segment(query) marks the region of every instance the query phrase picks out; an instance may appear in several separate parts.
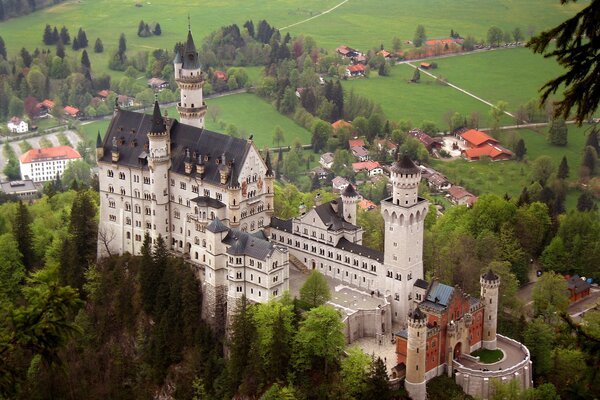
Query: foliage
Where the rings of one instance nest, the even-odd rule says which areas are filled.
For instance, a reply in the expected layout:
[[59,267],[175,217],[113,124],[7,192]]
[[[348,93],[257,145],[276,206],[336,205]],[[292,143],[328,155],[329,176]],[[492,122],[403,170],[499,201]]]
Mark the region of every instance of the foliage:
[[565,311],[569,303],[567,292],[567,283],[563,276],[550,271],[543,274],[537,282],[534,287],[532,296],[535,315],[540,316],[546,321],[555,321],[557,314]]
[[[598,34],[596,21],[600,6],[599,1],[592,1],[589,5],[567,20],[555,27],[531,38],[527,46],[531,48],[535,53],[540,53],[547,57],[555,57],[558,63],[567,71],[558,77],[547,82],[542,88],[541,98],[543,103],[554,93],[565,85],[564,95],[563,99],[555,103],[554,115],[561,116],[566,119],[570,116],[572,108],[576,107],[575,117],[577,121],[581,123],[597,109],[600,98],[600,91],[596,88],[596,84],[600,78],[600,68],[594,61],[598,57],[600,49],[596,40]],[[575,0],[561,0],[562,4],[568,3]]]
[[568,131],[567,126],[564,119],[560,118],[552,120],[549,130],[548,137],[549,142],[553,145],[558,146],[567,146],[567,135]]
[[320,306],[326,303],[331,297],[329,286],[324,276],[319,271],[315,269],[311,273],[303,285],[300,290],[300,300],[310,309]]
[[426,37],[425,27],[422,25],[418,25],[413,39],[413,45],[416,47],[420,47],[425,43]]

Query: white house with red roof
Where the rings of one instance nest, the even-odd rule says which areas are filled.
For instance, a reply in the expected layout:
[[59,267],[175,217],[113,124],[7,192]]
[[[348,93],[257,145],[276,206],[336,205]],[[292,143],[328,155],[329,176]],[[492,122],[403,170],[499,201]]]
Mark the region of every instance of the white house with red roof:
[[352,165],[354,172],[359,172],[363,170],[367,171],[369,177],[371,177],[376,175],[383,174],[383,170],[381,166],[378,162],[371,160],[366,161],[354,163]]
[[451,202],[457,205],[466,205],[470,207],[474,204],[477,199],[477,197],[468,191],[464,188],[460,186],[451,186],[448,190],[448,197]]
[[82,115],[81,111],[77,108],[72,106],[65,106],[63,109],[64,112],[66,116],[73,118],[77,118],[81,116]]
[[358,64],[354,65],[351,65],[346,68],[346,72],[345,72],[347,77],[361,77],[365,76],[367,69],[363,64]]
[[69,163],[82,158],[79,152],[69,146],[61,146],[57,147],[40,149],[31,149],[19,157],[21,176],[24,179],[30,179],[36,182],[42,182],[55,179],[57,175],[61,176]]
[[11,118],[7,124],[7,126],[10,132],[15,133],[24,133],[28,131],[28,123],[18,117],[16,117],[16,116]]
[[462,152],[465,158],[471,161],[479,160],[480,158],[485,156],[490,158],[492,161],[505,160],[512,158],[513,154],[511,151],[505,148],[494,138],[482,132],[472,129],[465,131],[459,135],[461,142],[466,149]]

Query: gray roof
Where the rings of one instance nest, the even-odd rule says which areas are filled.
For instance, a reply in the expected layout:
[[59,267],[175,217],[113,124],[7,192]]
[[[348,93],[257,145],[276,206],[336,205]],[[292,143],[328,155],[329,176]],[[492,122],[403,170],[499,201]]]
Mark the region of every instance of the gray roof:
[[498,279],[498,277],[491,269],[482,276],[484,280],[489,281],[494,281]]
[[426,296],[426,300],[445,306],[447,306],[454,292],[454,288],[450,286],[443,284],[438,281],[434,281],[431,286]]
[[353,254],[363,256],[376,261],[383,262],[384,257],[384,253],[370,248],[359,244],[348,241],[346,238],[342,237],[337,243],[336,248],[347,251]]
[[266,260],[268,256],[272,253],[275,247],[272,243],[236,229],[231,229],[222,242],[228,245],[227,253],[231,255],[243,255],[262,260]]
[[[250,142],[204,129],[182,124],[176,120],[168,119],[166,128],[170,127],[172,171],[186,176],[184,166],[187,150],[192,154],[192,162],[199,162],[207,157],[203,179],[211,184],[220,185],[220,177],[217,162],[224,153],[227,160],[233,162],[230,178],[230,186],[238,186],[241,167],[251,146]],[[112,163],[111,154],[113,138],[120,142],[118,147],[120,155],[117,165],[141,168],[147,164],[144,146],[148,141],[147,134],[151,131],[153,124],[153,116],[125,110],[119,110],[112,119],[103,141],[104,155],[100,161]],[[194,168],[189,176],[196,178],[196,169]]]
[[414,286],[424,289],[427,289],[429,285],[428,284],[425,280],[421,279],[417,279],[415,282]]
[[[341,197],[331,202],[327,203],[315,207],[315,210],[322,221],[328,228],[328,230],[337,231],[345,229],[348,230],[355,230],[359,229],[359,227],[350,223],[345,220],[344,215],[344,210],[343,203]],[[337,201],[337,213],[334,209],[332,203]]]
[[293,229],[293,224],[291,219],[287,220],[283,220],[276,217],[272,217],[271,220],[270,226],[278,230],[280,230],[286,232],[292,233]]
[[349,184],[344,190],[342,193],[342,196],[349,197],[357,197],[359,196],[354,187],[352,184]]
[[416,174],[420,173],[420,170],[408,156],[404,155],[401,160],[396,162],[392,165],[391,170],[396,173],[408,175],[412,174]]
[[419,306],[417,306],[415,310],[413,312],[409,313],[409,317],[416,320],[422,320],[427,318],[426,314],[422,312]]
[[25,192],[35,191],[40,190],[35,185],[32,180],[19,180],[15,181],[1,182],[0,185],[0,191],[5,192],[3,193],[11,194]]
[[208,207],[218,209],[225,207],[225,204],[218,200],[205,196],[200,196],[190,200],[202,207]]
[[230,229],[225,225],[222,222],[219,218],[215,218],[207,227],[207,228],[210,232],[217,233],[227,231]]
[[183,50],[183,69],[196,69],[200,68],[200,64],[198,55],[193,39],[192,35],[190,29],[188,32],[187,41]]

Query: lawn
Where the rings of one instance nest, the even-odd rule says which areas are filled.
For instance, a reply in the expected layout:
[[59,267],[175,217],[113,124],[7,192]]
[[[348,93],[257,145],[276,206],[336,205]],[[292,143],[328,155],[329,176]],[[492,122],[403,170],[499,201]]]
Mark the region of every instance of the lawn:
[[[514,130],[515,139],[524,138],[527,150],[526,161],[522,162],[513,161],[487,162],[468,162],[462,159],[451,161],[431,160],[432,166],[447,176],[453,184],[463,186],[478,195],[490,193],[502,196],[507,193],[510,197],[519,196],[523,187],[531,184],[531,162],[542,155],[551,156],[557,168],[563,156],[567,157],[570,173],[568,180],[573,183],[577,181],[579,168],[589,126],[577,127],[573,125],[569,125],[568,145],[564,147],[551,146],[546,139],[546,130],[535,131],[527,129]],[[576,190],[571,190],[567,197],[566,204],[567,208],[574,208],[579,194]],[[497,137],[502,142],[506,142],[508,137],[512,133],[504,132]]]
[[475,357],[479,357],[481,362],[485,364],[490,364],[499,361],[503,358],[503,353],[500,349],[492,350],[484,349],[480,349],[470,354]]
[[[228,125],[232,124],[236,126],[240,134],[244,133],[247,138],[250,134],[254,135],[254,141],[259,148],[266,146],[273,147],[273,133],[276,126],[280,126],[284,130],[285,145],[291,145],[297,138],[304,144],[310,143],[311,136],[310,132],[298,125],[292,120],[282,115],[269,103],[254,94],[243,93],[206,100],[208,107],[219,107],[220,111],[216,122],[207,116],[206,121],[207,128],[218,132],[225,132]],[[108,119],[87,124],[82,126],[85,138],[95,142],[98,129],[103,136],[109,124]],[[177,116],[176,111],[174,107],[167,109],[169,116]]]
[[467,54],[463,56],[444,58],[436,60],[439,68],[431,72],[437,76],[443,75],[450,82],[494,104],[501,100],[508,102],[508,110],[513,111],[531,99],[540,97],[538,91],[548,80],[559,75],[563,69],[552,59],[546,59],[540,55],[534,54],[527,48],[512,48],[510,49],[501,49],[487,52]]
[[369,78],[359,78],[342,82],[345,91],[354,90],[358,93],[380,104],[387,118],[395,121],[404,120],[411,120],[415,126],[420,126],[424,120],[433,121],[442,130],[449,130],[447,124],[444,120],[444,115],[450,111],[469,116],[473,112],[478,112],[480,116],[480,126],[490,126],[490,121],[489,111],[490,107],[450,87],[438,83],[432,78],[422,73],[420,83],[409,83],[415,70],[407,65],[401,64],[393,67],[390,76],[381,77],[375,72],[371,72]]

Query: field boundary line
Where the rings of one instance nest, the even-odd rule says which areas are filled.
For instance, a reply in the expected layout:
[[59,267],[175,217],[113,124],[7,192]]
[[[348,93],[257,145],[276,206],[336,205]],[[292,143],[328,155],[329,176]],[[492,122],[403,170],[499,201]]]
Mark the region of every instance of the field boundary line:
[[334,10],[341,6],[349,1],[350,0],[343,0],[343,1],[331,8],[323,12],[311,17],[295,23],[289,25],[278,29],[281,31],[290,28],[309,21],[329,13]]
[[[495,109],[499,109],[495,105],[490,102],[479,97],[447,81],[443,82],[453,88],[491,107]],[[414,65],[407,61],[406,64],[416,69],[437,80],[439,79],[438,77],[425,70],[422,69]],[[516,117],[512,114],[505,110],[502,112],[512,118]]]

